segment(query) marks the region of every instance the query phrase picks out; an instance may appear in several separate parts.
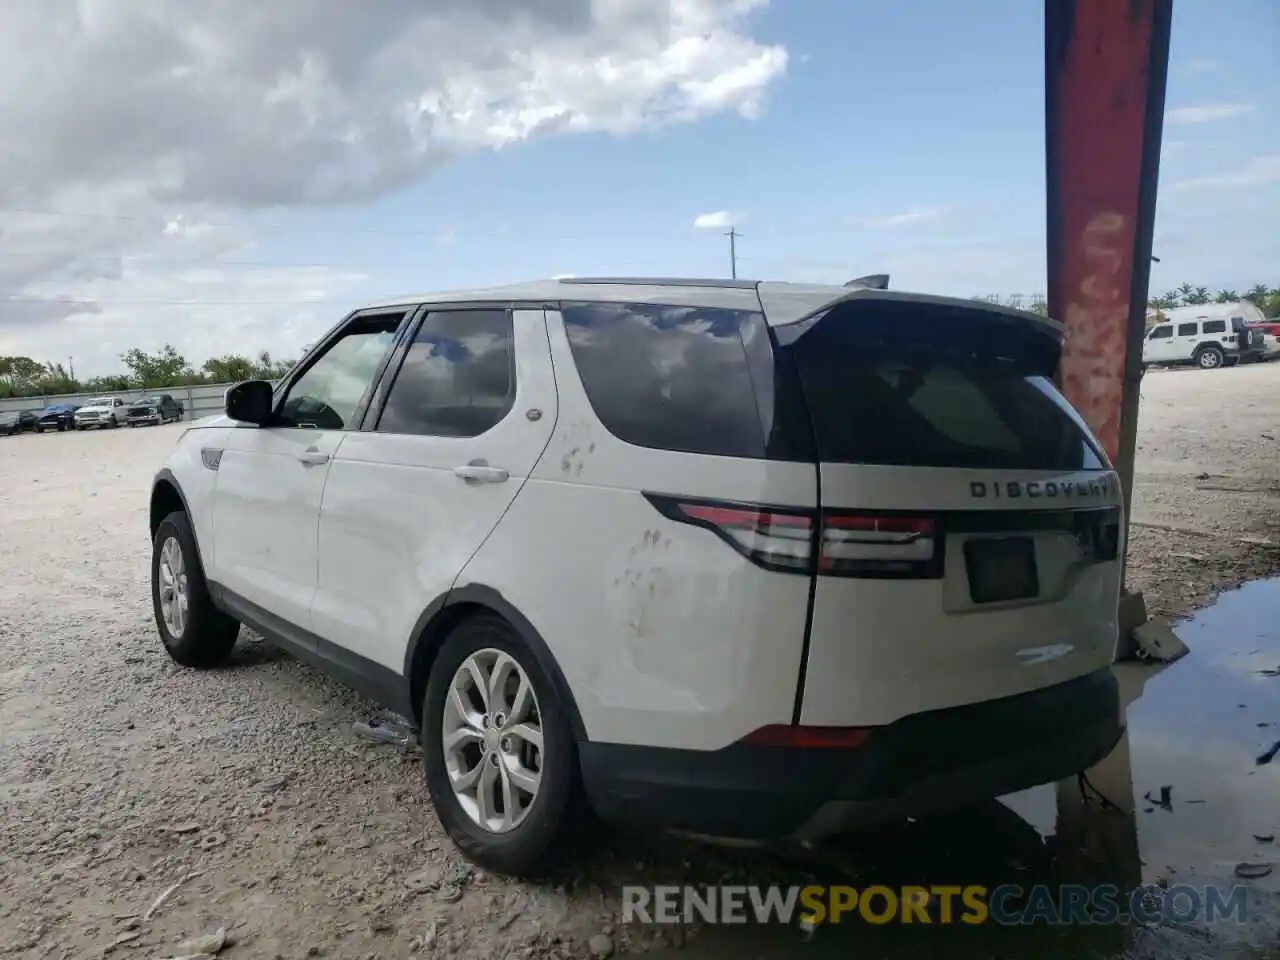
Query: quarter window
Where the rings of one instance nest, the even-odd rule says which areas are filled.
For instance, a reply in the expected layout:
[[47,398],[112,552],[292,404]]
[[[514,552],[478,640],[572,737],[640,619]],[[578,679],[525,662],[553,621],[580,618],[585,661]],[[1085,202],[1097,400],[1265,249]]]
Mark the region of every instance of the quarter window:
[[1226,321],[1222,320],[1205,321],[1202,326],[1203,333],[1208,334],[1221,334],[1226,332]]
[[[579,303],[562,305],[562,314],[572,354],[593,410],[604,427],[621,440],[641,447],[733,457],[765,458],[765,432],[750,369],[745,338],[765,337],[758,345],[767,352],[767,332],[757,313],[724,309],[643,304]],[[761,383],[758,388],[771,396],[773,383]]]

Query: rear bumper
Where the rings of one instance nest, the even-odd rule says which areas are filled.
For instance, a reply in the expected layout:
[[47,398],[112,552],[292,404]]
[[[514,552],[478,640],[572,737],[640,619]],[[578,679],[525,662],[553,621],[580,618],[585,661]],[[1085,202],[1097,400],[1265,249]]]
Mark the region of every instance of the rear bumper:
[[584,786],[594,808],[605,820],[667,828],[716,837],[750,840],[815,839],[852,827],[870,825],[980,801],[1068,777],[1089,768],[1112,751],[1124,729],[1117,684],[1109,668],[1050,688],[989,702],[913,715],[877,730],[863,746],[853,750],[796,749],[734,745],[712,752],[584,742],[579,748]]

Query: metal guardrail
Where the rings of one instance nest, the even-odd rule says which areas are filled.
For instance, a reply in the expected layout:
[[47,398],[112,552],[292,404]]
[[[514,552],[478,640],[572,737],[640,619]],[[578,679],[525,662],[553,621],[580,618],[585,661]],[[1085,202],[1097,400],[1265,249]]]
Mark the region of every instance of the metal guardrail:
[[136,401],[144,396],[167,393],[184,406],[184,420],[194,420],[220,413],[224,410],[224,396],[227,389],[236,384],[229,383],[205,384],[145,390],[133,390],[109,392],[83,393],[0,399],[0,413],[42,409],[53,404],[80,405],[92,397],[107,396],[117,396],[128,402]]

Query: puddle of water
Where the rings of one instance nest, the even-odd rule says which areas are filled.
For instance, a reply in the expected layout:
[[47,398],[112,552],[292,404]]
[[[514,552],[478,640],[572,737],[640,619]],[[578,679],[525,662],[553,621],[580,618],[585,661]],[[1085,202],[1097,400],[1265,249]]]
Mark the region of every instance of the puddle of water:
[[[1280,665],[1280,579],[1247,584],[1175,629],[1192,652],[1172,665],[1120,664],[1117,668],[1130,730],[1115,752],[1088,774],[1088,785],[1124,811],[1102,811],[1098,802],[1083,803],[1075,780],[1010,796],[981,807],[843,842],[831,858],[839,863],[836,876],[827,871],[822,880],[866,887],[867,883],[903,884],[1113,883],[1126,888],[1152,882],[1234,885],[1233,867],[1240,861],[1277,862],[1277,873],[1254,884],[1259,897],[1250,900],[1251,924],[1218,934],[1254,942],[1280,925],[1280,842],[1263,843],[1254,836],[1280,835],[1280,758],[1260,766],[1256,758],[1280,736],[1280,677],[1266,674]],[[877,955],[887,958],[929,957],[942,949],[957,957],[1060,955],[1122,956],[1133,945],[1126,928],[975,927],[870,926],[859,923],[824,929],[807,942],[796,928],[725,925],[706,928],[681,949],[649,954],[656,960],[771,960],[803,954],[811,958]],[[1143,799],[1148,792],[1158,801],[1163,786],[1170,786],[1170,810]],[[1206,940],[1196,939],[1196,950],[1207,949]]]
[[[1128,713],[1140,844],[1148,866],[1170,865],[1179,871],[1229,869],[1239,860],[1280,859],[1276,844],[1260,845],[1253,836],[1280,834],[1280,757],[1262,766],[1256,759],[1280,738],[1280,677],[1265,673],[1280,667],[1280,579],[1254,582],[1227,594],[1213,606],[1176,629],[1191,651],[1184,659],[1149,677]],[[1172,786],[1172,812],[1142,801],[1148,790],[1157,799],[1162,785]]]

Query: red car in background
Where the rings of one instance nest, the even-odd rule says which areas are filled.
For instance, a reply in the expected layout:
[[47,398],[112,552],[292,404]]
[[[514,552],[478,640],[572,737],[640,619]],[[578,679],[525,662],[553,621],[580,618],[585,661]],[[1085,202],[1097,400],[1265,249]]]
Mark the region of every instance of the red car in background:
[[1263,359],[1270,360],[1280,358],[1280,319],[1271,319],[1260,323],[1250,324],[1250,328],[1259,330],[1263,333],[1265,351]]

